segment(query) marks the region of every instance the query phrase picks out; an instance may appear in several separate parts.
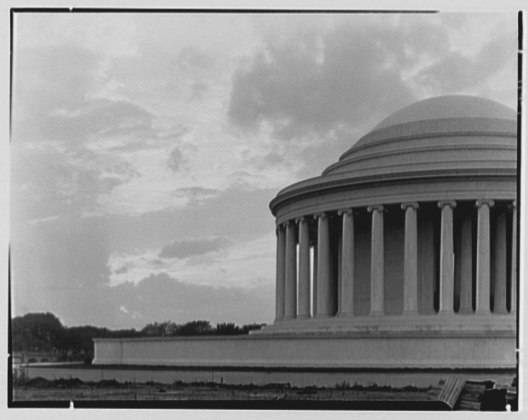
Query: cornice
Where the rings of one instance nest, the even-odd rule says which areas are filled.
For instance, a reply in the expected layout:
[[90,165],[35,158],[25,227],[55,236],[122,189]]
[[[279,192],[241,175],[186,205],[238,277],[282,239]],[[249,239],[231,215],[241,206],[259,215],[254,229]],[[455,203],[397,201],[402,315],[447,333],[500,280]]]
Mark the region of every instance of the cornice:
[[324,193],[331,193],[358,187],[367,188],[388,185],[395,186],[411,182],[438,181],[467,181],[488,182],[494,180],[510,180],[515,183],[517,176],[516,168],[497,169],[495,168],[485,169],[456,169],[428,171],[411,171],[382,175],[378,174],[356,177],[347,177],[345,173],[332,176],[321,176],[296,183],[279,192],[275,198],[270,202],[270,209],[275,216],[279,207],[285,205],[289,202],[314,196]]

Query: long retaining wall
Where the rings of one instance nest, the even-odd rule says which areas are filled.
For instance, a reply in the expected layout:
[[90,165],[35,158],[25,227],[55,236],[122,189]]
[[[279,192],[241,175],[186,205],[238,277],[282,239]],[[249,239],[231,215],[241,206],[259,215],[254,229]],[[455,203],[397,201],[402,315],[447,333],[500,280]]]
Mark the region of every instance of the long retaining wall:
[[516,365],[515,344],[515,334],[506,332],[450,333],[442,332],[422,332],[418,334],[335,334],[274,336],[270,335],[256,335],[229,337],[189,337],[114,339],[94,339],[95,349],[94,365],[117,365],[233,367],[306,368],[426,368],[514,369]]

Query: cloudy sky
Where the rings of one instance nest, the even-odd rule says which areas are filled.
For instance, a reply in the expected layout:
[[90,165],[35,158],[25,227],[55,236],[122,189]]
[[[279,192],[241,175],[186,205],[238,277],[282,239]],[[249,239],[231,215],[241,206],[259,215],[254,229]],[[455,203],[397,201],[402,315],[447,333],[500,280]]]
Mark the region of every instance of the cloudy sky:
[[178,323],[203,318],[215,322],[272,322],[274,313],[275,225],[267,204],[283,186],[318,174],[386,115],[416,100],[443,94],[475,94],[516,108],[516,13],[402,14],[15,14],[13,37],[14,42],[11,157],[11,227],[12,298],[14,316],[37,311],[52,311],[68,326],[90,324],[114,328],[141,327],[150,322],[170,320]]

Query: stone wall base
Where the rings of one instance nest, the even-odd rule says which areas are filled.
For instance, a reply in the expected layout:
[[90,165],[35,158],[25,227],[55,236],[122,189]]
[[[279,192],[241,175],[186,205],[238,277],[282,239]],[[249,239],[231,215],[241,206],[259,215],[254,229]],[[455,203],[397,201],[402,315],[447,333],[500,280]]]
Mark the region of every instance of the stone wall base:
[[516,367],[515,334],[507,331],[469,332],[423,332],[417,333],[361,333],[339,334],[273,335],[269,334],[229,337],[199,337],[112,339],[95,339],[95,355],[93,363],[99,365],[132,365],[200,367],[297,368],[413,368],[511,369]]

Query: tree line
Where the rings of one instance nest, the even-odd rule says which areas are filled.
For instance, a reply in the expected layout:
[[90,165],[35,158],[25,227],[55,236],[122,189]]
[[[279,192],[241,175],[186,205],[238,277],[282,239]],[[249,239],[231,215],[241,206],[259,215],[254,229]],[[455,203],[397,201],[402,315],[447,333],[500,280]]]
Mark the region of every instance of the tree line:
[[56,360],[83,360],[89,363],[93,358],[93,338],[112,338],[155,337],[189,336],[204,335],[236,335],[247,334],[252,330],[259,329],[266,324],[250,324],[239,326],[234,323],[219,323],[214,326],[207,320],[197,320],[179,324],[170,321],[150,323],[140,330],[132,329],[122,329],[112,330],[104,327],[86,326],[66,327],[53,313],[47,313],[30,313],[13,318],[11,322],[11,346],[13,352],[44,352],[52,354]]

